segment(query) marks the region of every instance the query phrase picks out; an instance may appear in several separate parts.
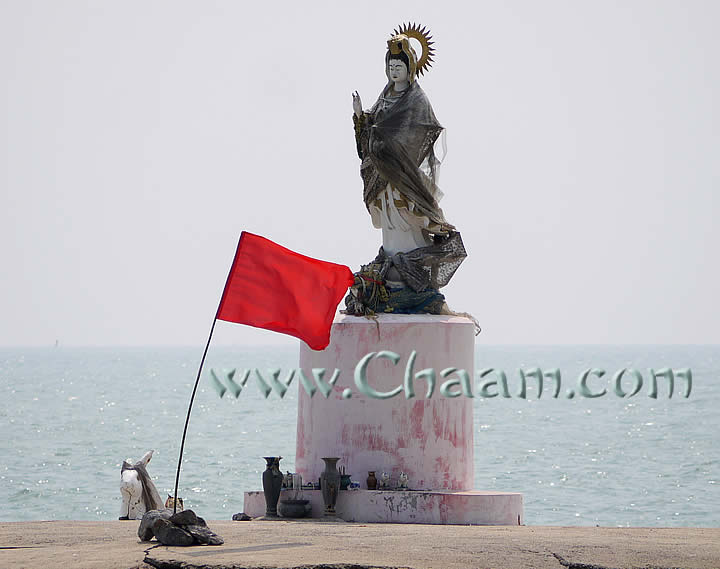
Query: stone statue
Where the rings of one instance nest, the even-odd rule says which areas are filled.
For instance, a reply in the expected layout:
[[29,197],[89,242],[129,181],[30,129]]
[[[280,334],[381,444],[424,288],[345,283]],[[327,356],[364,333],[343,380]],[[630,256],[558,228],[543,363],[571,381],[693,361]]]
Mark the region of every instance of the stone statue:
[[[388,81],[371,110],[364,111],[359,93],[353,93],[353,116],[358,154],[361,160],[360,171],[364,186],[363,198],[374,227],[382,229],[382,246],[377,257],[357,273],[355,283],[346,299],[346,314],[371,315],[378,313],[413,313],[452,314],[438,289],[446,285],[466,255],[459,232],[446,219],[438,203],[442,195],[437,183],[441,157],[436,156],[435,147],[443,131],[428,99],[417,80],[431,65],[435,51],[428,31],[413,24],[399,27],[389,41],[385,61],[385,69]],[[410,42],[411,38],[421,42],[422,54],[419,59]]]
[[146,511],[161,509],[163,505],[159,494],[146,469],[147,465],[151,459],[154,451],[150,450],[137,462],[133,464],[131,458],[124,461],[121,468],[121,480],[120,487],[122,498],[122,504],[119,519],[124,520],[141,519]]

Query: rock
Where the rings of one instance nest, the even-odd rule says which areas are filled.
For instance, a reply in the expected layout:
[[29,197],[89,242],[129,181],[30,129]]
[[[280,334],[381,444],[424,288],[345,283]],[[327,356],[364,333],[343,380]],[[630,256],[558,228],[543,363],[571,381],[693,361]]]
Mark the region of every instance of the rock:
[[185,511],[177,512],[168,519],[174,524],[182,526],[191,525],[198,525],[199,521],[197,515],[191,510],[183,510]]
[[188,525],[181,528],[189,533],[197,543],[205,545],[223,545],[225,540],[210,530],[206,526],[196,525]]
[[152,527],[154,534],[158,541],[164,545],[173,546],[188,546],[193,545],[194,541],[193,536],[182,528],[174,524],[167,519],[163,518],[157,518]]
[[142,541],[150,541],[154,536],[162,545],[177,546],[188,546],[196,544],[207,545],[220,545],[224,544],[223,538],[211,531],[203,518],[198,517],[191,509],[173,514],[172,508],[162,510],[152,510],[146,513],[143,517],[138,530],[138,535]]
[[250,521],[253,519],[252,518],[243,512],[233,514],[232,519],[234,521]]
[[152,528],[154,523],[157,519],[169,519],[172,514],[172,510],[164,509],[166,510],[150,510],[144,514],[140,523],[138,531],[138,536],[141,541],[150,541],[155,535]]

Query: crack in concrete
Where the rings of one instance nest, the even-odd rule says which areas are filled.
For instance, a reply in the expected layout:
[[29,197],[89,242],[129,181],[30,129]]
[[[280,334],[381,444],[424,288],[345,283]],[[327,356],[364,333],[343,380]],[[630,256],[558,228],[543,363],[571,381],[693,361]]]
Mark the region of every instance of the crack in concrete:
[[[611,567],[592,564],[580,563],[576,563],[568,561],[556,553],[552,552],[552,554],[558,561],[562,565],[568,569],[622,569],[620,568],[615,568]],[[641,569],[693,569],[691,568],[671,567],[649,566],[645,566]]]
[[[196,564],[173,559],[163,560],[150,557],[149,553],[151,549],[162,546],[162,543],[146,549],[144,563],[156,569],[269,569],[268,565],[222,564]],[[273,566],[273,569],[413,569],[407,566],[385,566],[350,563],[332,564],[322,564],[310,564],[286,566]],[[570,562],[555,552],[549,552],[565,569],[627,569],[587,563]],[[640,569],[693,569],[689,567],[665,567],[645,565]],[[525,549],[526,552],[547,556],[547,553],[533,550]],[[255,548],[242,548],[246,550]]]
[[144,552],[146,556],[148,555],[150,550],[154,549],[161,546],[163,544],[159,543],[157,543],[153,545],[144,550]]
[[309,542],[294,542],[290,543],[270,544],[227,549],[227,548],[212,550],[208,551],[207,549],[199,551],[184,552],[186,555],[195,557],[213,555],[220,555],[228,553],[247,552],[266,551],[276,549],[312,546],[313,544]]
[[[268,569],[268,566],[246,565],[209,565],[203,564],[199,565],[191,564],[175,560],[160,560],[147,557],[143,561],[156,569]],[[365,565],[349,563],[350,564],[320,564],[298,565],[283,567],[277,567],[274,569],[413,569],[406,566],[391,566]]]

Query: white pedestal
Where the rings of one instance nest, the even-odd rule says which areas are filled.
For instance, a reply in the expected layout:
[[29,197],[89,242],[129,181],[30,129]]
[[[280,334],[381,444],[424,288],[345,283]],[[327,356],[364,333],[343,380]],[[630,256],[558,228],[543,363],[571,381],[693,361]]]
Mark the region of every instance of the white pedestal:
[[[332,328],[330,345],[319,353],[302,344],[300,351],[300,367],[308,380],[315,384],[311,369],[325,368],[324,380],[328,382],[337,368],[339,375],[326,399],[318,389],[311,398],[301,384],[298,402],[296,468],[306,482],[316,482],[324,468],[323,457],[341,457],[339,463],[363,489],[340,492],[336,507],[337,515],[347,521],[452,524],[515,525],[523,523],[522,495],[518,493],[473,491],[473,399],[461,391],[460,381],[465,373],[470,386],[474,386],[474,324],[467,318],[435,315],[379,315],[377,322],[361,317],[337,316]],[[369,471],[375,471],[379,481],[383,472],[390,474],[392,486],[397,486],[401,471],[407,474],[410,491],[368,491],[366,481]],[[263,492],[246,492],[244,510],[249,516],[260,516],[266,511]],[[363,360],[367,362],[366,373],[367,383],[375,392],[390,393],[399,388],[397,395],[382,399],[363,394],[355,378]],[[314,490],[303,493],[313,506],[312,517],[323,516],[322,493]],[[434,369],[435,385],[432,397],[427,398],[428,382],[414,374]],[[414,397],[406,398],[407,386],[414,388]],[[399,356],[397,363],[388,358],[390,351]],[[375,357],[384,350],[386,358]]]
[[[329,379],[335,368],[341,372],[328,399],[316,392],[312,398],[301,387],[299,397],[297,426],[296,469],[306,482],[317,481],[324,467],[322,457],[341,457],[337,467],[344,467],[364,489],[369,471],[375,471],[378,478],[386,471],[396,483],[401,472],[409,476],[409,487],[415,490],[470,490],[473,484],[473,399],[463,396],[448,398],[440,394],[440,385],[458,376],[457,372],[441,378],[441,372],[448,368],[465,369],[472,383],[474,363],[474,327],[472,321],[462,317],[419,315],[381,315],[376,322],[362,317],[338,316],[333,324],[330,345],[323,351],[313,351],[303,344],[300,350],[300,367],[309,377],[311,368],[326,368],[325,378]],[[414,379],[415,398],[407,399],[403,391],[392,398],[380,400],[361,394],[354,380],[355,367],[367,353],[393,351],[401,357],[397,364],[388,359],[370,359],[367,369],[368,383],[378,392],[390,392],[403,386],[408,359],[414,350],[416,356],[413,374],[432,367],[437,379],[432,398],[426,399],[427,381]],[[345,389],[353,391],[350,399],[343,399]]]
[[[336,504],[336,516],[346,521],[366,523],[399,523],[481,525],[522,525],[523,521],[523,499],[521,493],[468,491],[462,492],[402,491],[381,491],[353,490],[340,492]],[[252,517],[264,516],[266,507],[263,492],[246,492],[243,512]],[[309,500],[312,507],[311,518],[321,518],[324,514],[324,504],[320,490],[307,490],[302,493],[303,498]],[[282,491],[280,500],[284,499],[285,495],[294,496],[294,492]]]

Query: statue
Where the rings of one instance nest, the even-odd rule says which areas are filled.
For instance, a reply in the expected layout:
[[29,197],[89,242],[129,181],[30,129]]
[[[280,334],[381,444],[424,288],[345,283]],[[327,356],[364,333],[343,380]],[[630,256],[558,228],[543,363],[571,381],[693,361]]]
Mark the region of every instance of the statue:
[[[452,314],[438,289],[446,285],[466,256],[459,232],[446,219],[438,203],[443,195],[436,183],[441,159],[435,154],[435,146],[443,130],[428,99],[417,80],[433,63],[434,48],[428,31],[413,24],[399,27],[389,41],[384,63],[388,81],[371,110],[364,111],[358,91],[353,93],[353,117],[358,154],[361,160],[360,171],[364,186],[363,197],[374,227],[382,229],[382,246],[376,258],[355,274],[355,283],[345,301],[347,314],[371,316],[378,313],[427,314]],[[410,42],[411,38],[421,42],[422,54],[419,59]]]
[[119,520],[128,520],[141,519],[147,511],[162,509],[163,505],[159,494],[146,469],[147,465],[151,459],[154,451],[150,450],[137,462],[133,464],[131,458],[124,461],[121,468],[121,481],[120,486],[122,501]]

